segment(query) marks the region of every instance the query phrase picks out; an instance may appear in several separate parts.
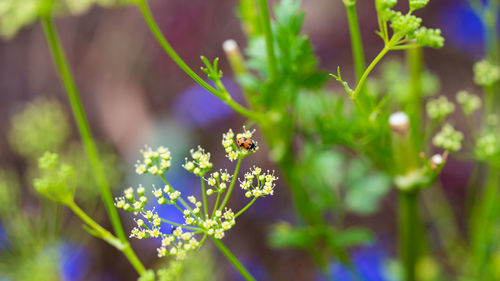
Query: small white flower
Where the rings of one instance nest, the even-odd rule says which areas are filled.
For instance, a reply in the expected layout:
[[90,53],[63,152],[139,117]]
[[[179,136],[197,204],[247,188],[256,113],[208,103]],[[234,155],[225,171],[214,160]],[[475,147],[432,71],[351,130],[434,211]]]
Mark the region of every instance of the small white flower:
[[193,196],[188,196],[188,200],[193,204],[197,203],[196,202],[196,198]]
[[173,232],[173,235],[176,237],[180,237],[183,233],[182,229],[181,227],[177,227]]

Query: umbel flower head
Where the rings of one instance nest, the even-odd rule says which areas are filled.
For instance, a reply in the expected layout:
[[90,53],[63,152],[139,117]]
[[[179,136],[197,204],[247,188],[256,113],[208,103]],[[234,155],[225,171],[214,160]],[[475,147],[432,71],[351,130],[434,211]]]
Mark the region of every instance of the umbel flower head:
[[[161,218],[155,210],[146,208],[148,201],[145,187],[140,185],[136,188],[130,187],[124,190],[123,195],[115,199],[115,206],[126,211],[132,212],[139,216],[135,221],[136,225],[132,230],[130,236],[139,239],[158,239],[161,243],[157,250],[158,257],[170,255],[182,260],[189,251],[199,248],[207,236],[217,239],[222,239],[228,231],[235,225],[237,217],[252,205],[257,198],[273,195],[277,179],[272,171],[263,172],[261,168],[254,166],[245,174],[243,179],[238,179],[239,164],[232,173],[222,169],[209,173],[213,165],[210,161],[210,153],[199,147],[190,151],[192,160],[186,159],[183,167],[201,179],[201,200],[190,194],[185,201],[180,191],[171,186],[164,175],[170,165],[170,151],[166,148],[160,147],[155,150],[148,147],[141,151],[143,159],[136,164],[136,173],[141,174],[150,174],[160,176],[164,184],[161,188],[153,187],[151,191],[159,208],[163,205],[172,205],[183,214],[183,221],[179,222],[170,221],[166,218]],[[241,159],[255,152],[258,147],[251,151],[237,146],[235,139],[243,137],[250,139],[254,133],[244,128],[243,132],[235,135],[231,129],[224,134],[222,142],[229,160]],[[252,198],[245,207],[236,213],[226,206],[237,179],[240,183],[240,187],[245,191],[242,195]],[[215,201],[209,210],[207,196],[216,195]]]
[[426,105],[426,107],[427,113],[430,119],[438,120],[442,120],[448,116],[449,114],[453,113],[455,109],[455,105],[451,102],[444,96],[441,96],[437,98],[429,101]]

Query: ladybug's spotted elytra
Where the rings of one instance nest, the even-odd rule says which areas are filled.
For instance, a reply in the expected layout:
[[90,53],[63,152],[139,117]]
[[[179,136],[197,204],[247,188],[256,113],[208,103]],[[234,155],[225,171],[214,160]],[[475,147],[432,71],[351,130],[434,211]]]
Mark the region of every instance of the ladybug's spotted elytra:
[[252,139],[244,137],[242,137],[237,139],[237,145],[241,148],[247,150],[253,150],[256,148],[256,144],[255,143]]

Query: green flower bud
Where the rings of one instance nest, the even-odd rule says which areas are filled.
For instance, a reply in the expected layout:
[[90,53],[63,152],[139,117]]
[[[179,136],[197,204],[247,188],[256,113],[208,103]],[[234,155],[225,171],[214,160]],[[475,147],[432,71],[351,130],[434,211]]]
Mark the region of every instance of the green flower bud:
[[431,29],[424,27],[422,27],[415,31],[415,37],[417,41],[418,44],[423,47],[440,48],[444,46],[444,42],[445,40],[441,35],[441,30],[439,29]]
[[448,151],[457,151],[461,149],[461,143],[463,139],[463,135],[461,132],[457,131],[449,124],[445,124],[441,130],[433,139],[433,144],[438,147],[440,147]]
[[455,107],[453,103],[448,100],[445,96],[441,96],[437,98],[429,101],[426,106],[427,113],[430,119],[437,120],[442,120],[454,111]]
[[499,66],[493,64],[486,60],[483,60],[476,63],[473,68],[474,76],[474,81],[477,85],[482,86],[490,86],[500,80],[500,70]]
[[470,94],[467,91],[463,90],[457,93],[456,98],[457,101],[460,105],[465,115],[468,116],[470,115],[475,111],[481,106],[481,100],[478,96]]

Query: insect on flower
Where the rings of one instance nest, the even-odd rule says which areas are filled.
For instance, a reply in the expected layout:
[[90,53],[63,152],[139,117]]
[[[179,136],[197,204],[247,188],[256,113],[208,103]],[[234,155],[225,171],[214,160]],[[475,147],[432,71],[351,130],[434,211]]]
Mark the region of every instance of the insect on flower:
[[237,139],[237,145],[241,148],[246,150],[250,150],[250,151],[255,149],[256,147],[256,143],[252,139],[244,137],[241,137]]

